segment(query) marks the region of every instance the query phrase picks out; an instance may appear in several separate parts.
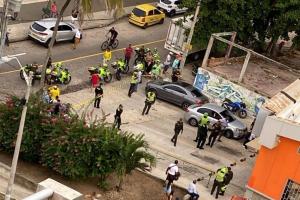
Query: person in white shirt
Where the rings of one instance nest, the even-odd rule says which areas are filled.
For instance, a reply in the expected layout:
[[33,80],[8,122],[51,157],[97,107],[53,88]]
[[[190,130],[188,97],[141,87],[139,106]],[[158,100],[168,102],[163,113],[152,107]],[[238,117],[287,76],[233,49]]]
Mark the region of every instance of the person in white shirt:
[[169,68],[171,64],[172,54],[174,53],[170,52],[168,53],[170,54],[168,54],[164,63],[163,75],[164,74],[165,74]]
[[166,171],[167,176],[166,180],[167,184],[168,185],[172,183],[173,183],[173,181],[178,179],[178,176],[179,172],[177,164],[178,164],[178,160],[175,160],[173,164],[172,162],[168,167]]
[[193,182],[189,184],[188,188],[187,189],[187,193],[192,197],[189,199],[194,200],[198,200],[199,196],[198,192],[197,191],[196,184],[197,180],[193,180]]
[[80,42],[81,37],[81,33],[79,29],[77,29],[75,35],[74,44],[73,45],[73,49],[76,49],[77,46]]

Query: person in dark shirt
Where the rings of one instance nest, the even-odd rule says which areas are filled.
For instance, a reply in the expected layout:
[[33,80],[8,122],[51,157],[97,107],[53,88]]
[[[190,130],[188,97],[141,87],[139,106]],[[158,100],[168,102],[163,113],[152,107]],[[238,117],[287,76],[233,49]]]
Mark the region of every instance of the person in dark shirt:
[[103,96],[103,89],[101,88],[102,84],[100,83],[95,89],[95,97],[94,106],[95,108],[99,108],[101,99]]
[[221,123],[222,122],[218,121],[212,126],[210,137],[209,135],[209,140],[207,144],[205,145],[210,145],[208,146],[212,147],[216,139],[220,133],[221,131]]
[[180,132],[181,132],[182,135],[183,129],[183,121],[181,117],[180,120],[176,122],[174,130],[174,134],[175,133],[171,140],[174,144],[174,146],[176,146],[177,140],[177,138]]
[[173,71],[172,76],[172,82],[177,82],[180,76],[180,71],[176,69],[176,70]]
[[110,35],[111,33],[110,40],[110,46],[113,44],[118,35],[118,33],[113,26],[109,31]]
[[123,107],[121,103],[117,109],[116,108],[116,113],[114,117],[115,119],[114,123],[114,127],[117,127],[120,131],[121,121],[121,115],[123,111]]

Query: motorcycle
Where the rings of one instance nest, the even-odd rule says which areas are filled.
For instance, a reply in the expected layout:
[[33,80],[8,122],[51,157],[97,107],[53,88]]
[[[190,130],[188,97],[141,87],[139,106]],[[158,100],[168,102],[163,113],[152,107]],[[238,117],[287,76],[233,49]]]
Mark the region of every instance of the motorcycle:
[[50,80],[53,85],[53,83],[56,84],[64,84],[66,85],[70,83],[71,81],[71,75],[68,70],[67,68],[61,68],[59,72],[58,73],[54,72],[51,73],[51,80]]
[[94,67],[89,67],[88,70],[90,74],[90,78],[93,74],[98,74],[100,78],[104,80],[107,84],[108,83],[112,81],[112,75],[109,69],[104,67],[98,66]]
[[231,100],[227,99],[225,99],[222,104],[222,108],[223,107],[228,110],[232,112],[237,114],[239,117],[243,119],[247,117],[246,104],[243,102],[232,102]]
[[134,65],[135,65],[140,62],[144,63],[145,61],[145,56],[144,58],[145,54],[144,56],[145,51],[143,54],[140,48],[135,48],[135,56]]
[[129,66],[127,65],[126,64],[123,59],[118,59],[118,61],[116,61],[111,64],[112,68],[114,68],[115,72],[115,75],[117,80],[121,80],[121,73],[126,74],[127,74],[129,70]]
[[37,70],[38,68],[38,66],[33,64],[26,64],[26,65],[21,67],[20,72],[19,74],[21,79],[25,81],[24,72],[28,77],[31,70],[33,73],[32,85],[33,83],[34,85],[34,81],[37,80],[41,80],[41,72]]

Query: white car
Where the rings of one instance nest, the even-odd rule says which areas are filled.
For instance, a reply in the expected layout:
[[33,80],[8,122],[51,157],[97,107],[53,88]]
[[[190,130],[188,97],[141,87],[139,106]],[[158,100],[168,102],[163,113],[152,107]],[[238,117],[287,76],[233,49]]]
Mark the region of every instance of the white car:
[[172,17],[176,14],[178,14],[183,13],[187,11],[187,8],[179,8],[179,6],[177,5],[181,4],[182,0],[159,0],[161,1],[157,4],[157,8],[165,12],[168,16]]
[[[50,41],[52,37],[56,21],[56,18],[46,18],[48,19],[44,19],[37,21],[36,21],[30,26],[28,36],[33,39],[41,43],[45,46],[48,47]],[[64,41],[73,41],[76,33],[77,29],[72,23],[62,22],[61,21],[58,27],[58,30],[55,42]]]

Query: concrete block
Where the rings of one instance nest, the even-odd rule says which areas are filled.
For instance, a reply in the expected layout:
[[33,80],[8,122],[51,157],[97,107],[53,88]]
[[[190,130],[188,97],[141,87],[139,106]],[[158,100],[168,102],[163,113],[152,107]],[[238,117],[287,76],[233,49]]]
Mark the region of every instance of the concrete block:
[[47,188],[51,189],[54,191],[53,195],[51,199],[54,200],[81,200],[83,199],[83,195],[80,193],[58,182],[52,179],[49,178],[39,183],[37,188],[37,192],[38,192]]

